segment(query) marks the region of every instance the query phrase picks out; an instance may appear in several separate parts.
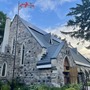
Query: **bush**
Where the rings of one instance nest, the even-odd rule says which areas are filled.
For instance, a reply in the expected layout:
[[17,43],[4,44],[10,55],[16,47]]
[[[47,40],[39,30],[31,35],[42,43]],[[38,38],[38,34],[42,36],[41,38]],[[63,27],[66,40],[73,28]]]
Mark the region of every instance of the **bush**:
[[33,85],[32,87],[31,85],[29,90],[63,90],[58,87],[49,87],[45,85]]
[[0,80],[0,90],[1,90],[1,88],[3,84]]
[[10,90],[10,86],[6,84],[7,85],[2,85],[1,90]]
[[40,86],[36,85],[30,85],[29,90],[38,90],[38,87]]
[[18,86],[13,89],[15,90],[30,90],[32,89],[28,89],[30,88],[26,86]]
[[74,88],[76,90],[80,90],[81,86],[80,84],[71,84],[70,87]]
[[69,88],[70,88],[70,84],[66,85],[60,88],[61,90],[65,90]]
[[58,87],[53,87],[49,90],[63,90]]
[[70,87],[72,88],[64,89],[67,90],[77,90],[77,89]]
[[[57,87],[49,87],[45,85],[33,85],[27,86],[23,83],[21,83],[18,81],[16,80],[18,79],[14,80],[14,90],[81,90],[81,85],[79,84],[69,84],[62,87],[61,88]],[[1,82],[0,85],[0,90],[10,90],[10,83],[8,83],[6,84]],[[88,85],[90,85],[90,82],[88,82]]]
[[90,81],[86,83],[88,84],[86,85],[90,86]]
[[44,86],[46,85],[42,85],[38,87],[37,90],[50,90],[50,87]]

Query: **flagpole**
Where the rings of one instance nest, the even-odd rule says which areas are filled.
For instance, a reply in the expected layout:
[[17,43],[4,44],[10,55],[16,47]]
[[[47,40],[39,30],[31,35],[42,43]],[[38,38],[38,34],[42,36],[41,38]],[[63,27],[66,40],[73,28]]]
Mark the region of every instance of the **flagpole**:
[[20,2],[18,0],[18,17],[19,15],[19,6]]
[[[18,22],[19,14],[19,8],[20,10],[19,4],[20,6],[19,0],[18,1],[18,6],[17,10],[18,8],[17,17],[16,30],[15,36],[16,34],[15,47],[15,51],[14,58],[13,67],[12,78],[11,89],[9,90],[14,90],[14,82],[15,70],[15,62],[17,58],[17,54],[16,56],[17,52],[17,37],[19,26],[18,24],[19,20]],[[31,5],[31,7],[34,7],[34,5]],[[29,6],[27,5],[23,7]]]
[[16,30],[16,32],[15,36],[16,34],[15,46],[15,51],[14,58],[13,67],[12,80],[11,86],[11,90],[14,90],[14,82],[15,70],[15,62],[17,57],[16,52],[17,54],[17,40],[18,28],[18,23],[19,11],[19,0],[18,3],[18,7],[17,18],[17,22],[16,27],[17,25]]

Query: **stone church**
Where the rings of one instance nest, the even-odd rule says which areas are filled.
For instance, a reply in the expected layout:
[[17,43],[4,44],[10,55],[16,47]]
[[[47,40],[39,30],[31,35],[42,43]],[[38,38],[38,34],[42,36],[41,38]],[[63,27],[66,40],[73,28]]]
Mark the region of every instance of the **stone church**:
[[[69,83],[78,83],[82,82],[84,78],[88,77],[89,79],[90,69],[90,62],[82,55],[78,52],[76,48],[75,48],[69,44],[68,44],[66,40],[62,40],[57,38],[53,35],[50,34],[52,33],[48,33],[29,23],[17,15],[16,14],[12,22],[11,21],[9,18],[7,18],[6,23],[3,41],[1,45],[0,52],[0,80],[12,80],[12,75],[14,74],[14,78],[19,78],[20,81],[23,82],[28,85],[33,84],[44,84],[56,86],[58,87]],[[13,71],[14,69],[14,72]]]

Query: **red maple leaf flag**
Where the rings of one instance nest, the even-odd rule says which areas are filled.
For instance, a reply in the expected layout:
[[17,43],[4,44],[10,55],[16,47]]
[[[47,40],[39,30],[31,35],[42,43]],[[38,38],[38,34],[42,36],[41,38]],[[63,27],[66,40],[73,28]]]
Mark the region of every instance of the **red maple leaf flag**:
[[18,8],[19,6],[19,10],[22,8],[28,8],[26,7],[34,8],[34,4],[27,2],[19,4]]

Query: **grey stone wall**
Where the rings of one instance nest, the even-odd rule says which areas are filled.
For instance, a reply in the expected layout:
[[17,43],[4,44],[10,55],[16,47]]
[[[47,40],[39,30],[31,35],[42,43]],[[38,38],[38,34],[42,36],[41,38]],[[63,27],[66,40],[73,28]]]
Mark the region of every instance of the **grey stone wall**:
[[[69,61],[70,67],[76,66],[74,62],[68,47],[67,43],[65,43],[65,44],[58,55],[56,59],[52,59],[51,61],[52,67],[51,69],[38,70],[36,67],[36,65],[38,61],[42,55],[44,52],[45,54],[45,49],[43,49],[37,41],[30,32],[20,20],[19,21],[18,31],[17,40],[16,54],[15,67],[15,78],[18,77],[20,78],[20,81],[22,81],[28,85],[33,84],[44,84],[58,86],[58,87],[64,85],[64,77],[63,73],[64,69],[64,61],[66,56],[67,56]],[[3,63],[6,62],[7,64],[7,73],[6,77],[2,77],[7,79],[10,80],[11,80],[12,76],[13,63],[14,59],[13,56],[15,53],[14,51],[12,54],[13,46],[13,41],[16,37],[17,23],[17,18],[16,16],[11,25],[10,32],[9,41],[9,45],[6,46],[6,50],[5,54],[1,54],[0,52],[0,71],[1,73],[1,68]],[[23,44],[25,46],[24,63],[22,66],[20,63],[21,59],[21,55],[22,51],[21,50]],[[2,79],[1,75],[0,78],[1,79]],[[15,52],[15,47],[14,50]],[[67,52],[68,50],[68,54]]]
[[[5,79],[10,81],[12,78],[13,66],[13,60],[14,62],[13,56],[9,55],[11,54],[6,54],[0,53],[0,79]],[[2,77],[1,72],[2,74],[2,68],[4,63],[6,63],[7,64],[6,75],[5,77]]]
[[[23,80],[26,84],[34,83],[34,81],[35,81],[37,77],[34,76],[38,76],[36,74],[37,70],[36,72],[36,65],[38,60],[37,56],[38,58],[38,54],[42,53],[42,49],[40,45],[32,35],[23,24],[19,19],[19,28],[18,32],[17,45],[17,54],[16,52],[17,58],[15,62],[15,66],[16,70],[15,69],[16,77],[20,77],[22,81]],[[15,37],[15,33],[17,29],[16,27],[17,19],[18,18],[15,18],[11,26],[10,33],[9,41],[9,45],[11,48],[12,51],[12,42]],[[23,44],[25,47],[25,51],[24,64],[22,65],[20,65],[21,55],[21,48]],[[12,52],[11,50],[10,52]]]
[[43,70],[38,70],[37,75],[38,76],[39,76],[38,80],[37,81],[38,84],[45,84],[49,86],[52,86],[52,81],[51,83],[52,75],[52,69],[41,69]]
[[[64,67],[64,63],[65,57],[68,57],[68,62],[69,60],[70,67],[76,66],[74,62],[73,63],[73,58],[72,57],[68,46],[66,42],[65,44],[61,50],[59,54],[58,54],[56,59],[52,59],[51,61],[52,67],[53,68],[49,69],[38,70],[38,74],[37,75],[39,76],[39,80],[38,84],[39,82],[42,83],[49,85],[53,85],[59,87],[64,85],[64,73],[63,75]],[[69,53],[66,52],[67,50],[68,52]]]
[[[68,57],[68,62],[69,60],[70,67],[76,66],[70,53],[69,48],[66,42],[65,44],[58,55],[57,58],[52,60],[52,66],[56,68],[56,69],[52,71],[55,73],[51,73],[53,74],[51,75],[55,77],[52,79],[52,83],[55,85],[60,86],[64,85],[64,73],[63,75],[64,67],[64,63],[65,57]],[[68,54],[67,52],[68,50]]]

